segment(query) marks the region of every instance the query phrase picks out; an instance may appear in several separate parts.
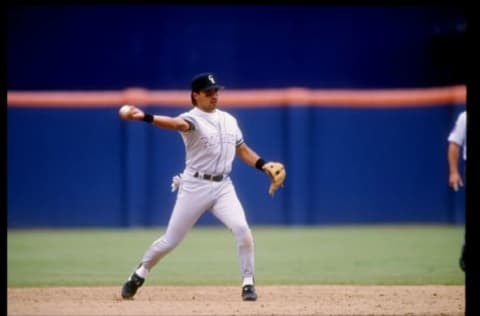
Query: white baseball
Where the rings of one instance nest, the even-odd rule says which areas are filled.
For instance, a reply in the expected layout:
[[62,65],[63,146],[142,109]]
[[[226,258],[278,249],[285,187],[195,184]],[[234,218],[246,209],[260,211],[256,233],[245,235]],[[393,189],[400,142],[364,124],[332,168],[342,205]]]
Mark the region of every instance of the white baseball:
[[119,116],[123,119],[127,119],[129,116],[130,110],[131,112],[132,106],[127,104],[122,106],[121,106],[119,110]]

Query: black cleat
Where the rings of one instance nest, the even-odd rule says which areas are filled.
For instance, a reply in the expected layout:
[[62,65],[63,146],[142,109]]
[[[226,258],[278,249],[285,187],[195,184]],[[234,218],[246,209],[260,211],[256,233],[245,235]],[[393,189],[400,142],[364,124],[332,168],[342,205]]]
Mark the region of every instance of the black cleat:
[[461,255],[459,261],[459,265],[462,271],[465,272],[466,272],[466,260],[465,249],[465,245],[463,245]]
[[242,299],[245,301],[255,301],[257,300],[257,296],[254,285],[246,285],[242,287]]
[[122,292],[121,294],[124,299],[129,299],[133,297],[136,293],[138,289],[138,288],[142,286],[145,280],[146,279],[142,278],[135,273],[133,273],[129,279],[125,282],[122,288]]

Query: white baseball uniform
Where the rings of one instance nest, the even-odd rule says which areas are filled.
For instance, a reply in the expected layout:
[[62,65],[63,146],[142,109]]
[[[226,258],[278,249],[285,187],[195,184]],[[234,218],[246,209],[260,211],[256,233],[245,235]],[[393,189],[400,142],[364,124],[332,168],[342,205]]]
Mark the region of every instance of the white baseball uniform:
[[[463,159],[466,163],[467,159],[467,142],[466,123],[467,125],[466,119],[467,119],[466,115],[466,111],[462,111],[458,116],[456,120],[454,128],[451,131],[448,137],[448,141],[455,143],[460,146],[463,146]],[[464,238],[459,263],[462,270],[465,271],[465,261],[466,255],[465,257],[466,249],[465,242],[466,240],[464,236]],[[457,191],[457,189],[454,190]]]
[[145,253],[142,262],[144,267],[149,270],[160,260],[180,243],[205,211],[211,210],[212,214],[217,218],[233,232],[236,242],[241,274],[243,278],[253,278],[254,272],[254,241],[241,204],[238,198],[233,184],[229,176],[235,156],[237,147],[244,142],[242,133],[235,118],[226,112],[217,109],[209,114],[195,107],[189,111],[183,113],[179,116],[191,123],[191,130],[184,132],[180,132],[184,142],[186,153],[186,165],[184,170],[172,185],[174,190],[178,185],[178,191],[176,201],[164,235],[152,243]]
[[460,146],[463,146],[463,158],[466,162],[467,158],[466,139],[466,111],[464,111],[459,114],[454,127],[450,133],[448,137],[448,142],[453,142]]

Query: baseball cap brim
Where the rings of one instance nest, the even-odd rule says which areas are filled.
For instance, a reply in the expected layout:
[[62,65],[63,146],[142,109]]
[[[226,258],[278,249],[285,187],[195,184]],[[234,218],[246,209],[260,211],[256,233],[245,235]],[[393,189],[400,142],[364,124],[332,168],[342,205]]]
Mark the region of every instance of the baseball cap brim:
[[208,91],[216,89],[221,90],[225,89],[223,88],[225,87],[217,84],[215,84],[210,86],[209,86],[201,90],[206,91]]

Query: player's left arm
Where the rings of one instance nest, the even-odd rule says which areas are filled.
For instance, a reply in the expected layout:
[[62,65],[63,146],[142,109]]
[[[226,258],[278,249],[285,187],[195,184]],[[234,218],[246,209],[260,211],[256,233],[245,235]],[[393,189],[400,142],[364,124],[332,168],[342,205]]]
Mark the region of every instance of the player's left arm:
[[451,141],[448,145],[448,151],[447,155],[449,170],[449,186],[457,190],[459,186],[463,186],[463,181],[459,171],[459,165],[461,146],[455,142]]
[[255,167],[256,163],[260,157],[258,154],[245,143],[242,143],[236,147],[236,154],[248,165],[254,167]]
[[274,192],[282,186],[286,176],[285,168],[283,164],[279,162],[267,162],[258,155],[254,150],[249,147],[244,143],[237,146],[236,152],[239,157],[247,164],[260,170],[266,173],[271,178],[271,182],[268,193],[273,196]]

